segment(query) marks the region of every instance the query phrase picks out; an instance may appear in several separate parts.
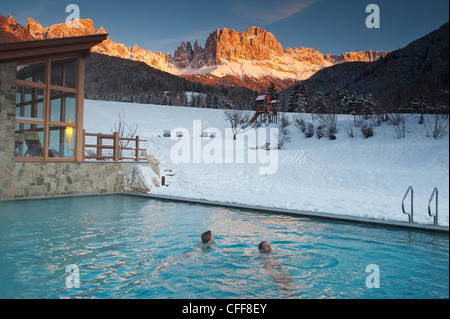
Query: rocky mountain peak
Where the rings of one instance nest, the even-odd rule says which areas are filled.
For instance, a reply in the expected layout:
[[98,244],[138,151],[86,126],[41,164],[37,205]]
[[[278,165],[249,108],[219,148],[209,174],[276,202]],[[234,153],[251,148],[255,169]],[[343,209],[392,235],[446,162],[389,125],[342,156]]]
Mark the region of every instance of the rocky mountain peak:
[[41,39],[45,37],[46,35],[46,31],[41,24],[36,21],[30,17],[29,17],[26,24],[26,28],[34,38],[39,39]]
[[9,14],[6,20],[8,24],[13,25],[13,24],[17,24],[17,23],[13,18],[11,15],[12,14]]
[[284,56],[284,51],[282,45],[278,42],[273,34],[259,27],[252,27],[247,30],[240,33],[232,29],[225,28],[221,29],[217,29],[210,34],[206,41],[204,50],[195,42],[193,52],[189,41],[186,45],[184,42],[176,49],[174,56],[174,62],[176,67],[181,68],[185,68],[190,65],[193,68],[199,68],[206,65],[216,65],[226,61],[233,62],[243,59],[260,61],[269,59],[273,56]]
[[[66,25],[66,23],[55,24],[55,25],[45,28],[40,24],[33,19],[32,18],[28,18],[26,26],[30,33],[33,37],[38,39],[51,38],[55,38],[68,37],[90,35],[97,33],[94,28],[94,22],[90,19],[78,19],[79,27],[75,28],[71,28]],[[101,34],[102,33],[106,33],[102,27],[98,31],[102,30]]]
[[106,30],[102,27],[104,26],[102,26],[95,32],[98,34],[107,34]]
[[[157,69],[179,75],[207,75],[211,77],[218,77],[226,81],[230,79],[235,82],[243,83],[252,79],[263,79],[286,81],[304,80],[323,68],[340,63],[354,61],[374,61],[385,55],[386,52],[369,51],[365,52],[349,52],[339,55],[326,55],[311,48],[300,47],[284,49],[273,34],[259,27],[253,26],[242,32],[227,28],[217,29],[210,33],[203,48],[195,40],[194,45],[189,41],[181,43],[175,51],[173,57],[170,53],[164,54],[158,51],[154,53],[136,45],[130,48],[123,44],[112,41],[109,37],[101,43],[93,47],[90,51],[108,55],[142,62]],[[90,35],[95,34],[108,34],[102,26],[95,31],[94,22],[90,19],[79,19],[79,28],[70,28],[64,23],[56,24],[45,28],[35,20],[29,18],[25,28],[18,25],[10,15],[6,18],[0,15],[0,41],[17,41]]]
[[0,14],[0,43],[5,42],[25,41],[34,39],[26,28],[17,23],[11,15],[8,15],[6,18]]

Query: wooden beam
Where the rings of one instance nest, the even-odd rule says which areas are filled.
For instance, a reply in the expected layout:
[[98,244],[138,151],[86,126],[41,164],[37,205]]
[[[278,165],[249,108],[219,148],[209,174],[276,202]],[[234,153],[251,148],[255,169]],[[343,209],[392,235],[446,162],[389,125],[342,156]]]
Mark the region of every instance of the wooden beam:
[[117,162],[119,161],[119,151],[120,153],[119,147],[120,141],[119,134],[118,132],[114,132],[114,161]]
[[75,134],[75,159],[78,163],[83,161],[84,148],[83,146],[84,140],[83,128],[84,110],[84,89],[85,67],[85,59],[81,57],[78,58],[77,83],[76,106],[76,122],[75,120],[77,126]]
[[4,44],[0,44],[0,63],[13,61],[17,62],[25,59],[29,59],[38,57],[42,58],[45,57],[54,56],[58,54],[72,53],[76,52],[76,55],[87,57],[90,53],[90,48],[102,42],[107,38],[107,34],[97,34],[88,36],[60,38],[28,41],[12,42]]

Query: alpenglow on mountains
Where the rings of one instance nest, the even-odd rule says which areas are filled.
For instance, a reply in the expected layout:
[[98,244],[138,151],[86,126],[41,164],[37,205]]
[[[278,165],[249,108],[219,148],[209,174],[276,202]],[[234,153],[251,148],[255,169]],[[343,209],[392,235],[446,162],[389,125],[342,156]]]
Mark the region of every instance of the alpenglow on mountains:
[[[273,81],[281,90],[297,81],[307,79],[321,69],[344,62],[358,61],[371,62],[385,56],[387,52],[374,51],[360,52],[350,52],[339,55],[326,55],[311,48],[300,47],[284,49],[272,33],[258,27],[252,27],[245,31],[239,32],[225,28],[216,30],[209,35],[203,49],[196,40],[193,46],[190,42],[183,42],[175,51],[173,55],[169,53],[165,54],[158,51],[154,52],[140,48],[136,45],[130,48],[122,44],[112,41],[109,37],[102,43],[92,48],[92,52],[143,62],[154,68],[198,82],[215,85],[236,86],[244,86],[258,91]],[[45,28],[35,20],[29,18],[26,25],[25,30],[21,30],[21,38],[26,33],[24,40],[31,38],[40,39],[88,35],[100,33],[108,33],[101,27],[96,30],[92,19],[80,19],[80,28],[67,28],[65,23],[58,24]],[[0,22],[5,30],[15,24],[14,30],[18,29],[17,24],[12,17],[4,18],[0,15]]]

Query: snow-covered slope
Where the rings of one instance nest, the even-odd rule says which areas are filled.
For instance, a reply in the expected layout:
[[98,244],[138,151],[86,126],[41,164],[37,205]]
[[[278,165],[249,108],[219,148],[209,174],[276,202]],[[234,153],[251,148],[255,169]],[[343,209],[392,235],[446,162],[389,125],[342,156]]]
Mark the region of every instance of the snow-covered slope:
[[[122,111],[128,123],[139,123],[138,135],[147,139],[147,150],[156,156],[163,166],[174,169],[175,174],[169,187],[164,187],[154,190],[155,193],[193,198],[258,205],[299,210],[316,211],[381,219],[407,221],[407,216],[402,213],[401,204],[403,196],[410,185],[414,187],[414,209],[416,222],[431,224],[433,219],[427,215],[428,201],[434,187],[439,188],[439,224],[449,226],[449,135],[437,140],[427,137],[423,125],[417,124],[419,115],[409,115],[406,126],[406,137],[398,140],[392,126],[384,123],[374,128],[375,135],[365,140],[359,129],[354,129],[355,137],[349,138],[345,127],[354,127],[353,116],[339,115],[337,140],[332,141],[327,139],[307,138],[292,124],[288,126],[291,139],[277,154],[277,171],[273,174],[257,174],[264,164],[258,160],[254,163],[249,163],[249,153],[254,144],[246,144],[243,163],[238,163],[234,155],[232,162],[227,164],[225,158],[234,142],[231,137],[225,135],[228,124],[224,117],[224,111],[196,108],[119,103],[87,100],[85,104],[85,127],[87,132],[108,132]],[[162,137],[164,130],[184,130],[190,137],[190,163],[174,163],[171,151],[180,146],[180,141]],[[200,139],[200,147],[192,145],[193,123],[200,120],[201,130],[194,132],[216,131],[216,139]],[[208,156],[217,145],[222,151],[220,163],[206,163],[202,156]],[[316,124],[309,114],[302,114],[304,121]],[[270,129],[276,126],[263,126],[259,129]],[[193,164],[195,156],[201,160]],[[287,114],[291,119],[295,114]]]

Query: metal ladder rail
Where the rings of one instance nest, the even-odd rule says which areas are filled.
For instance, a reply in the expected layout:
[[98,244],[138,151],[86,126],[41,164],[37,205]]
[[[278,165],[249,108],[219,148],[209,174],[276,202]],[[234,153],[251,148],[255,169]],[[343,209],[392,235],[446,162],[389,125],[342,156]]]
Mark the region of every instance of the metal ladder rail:
[[[413,187],[411,186],[409,186],[403,198],[402,203],[402,209],[403,213],[408,215],[409,223],[413,223],[414,222],[413,217]],[[406,198],[410,191],[411,193],[411,204],[410,213],[408,213],[405,211],[405,207],[404,202]]]
[[[428,215],[434,218],[434,226],[438,226],[438,189],[439,188],[435,187],[431,195],[428,205]],[[435,213],[434,216],[431,212],[431,204],[434,197],[435,195]]]

